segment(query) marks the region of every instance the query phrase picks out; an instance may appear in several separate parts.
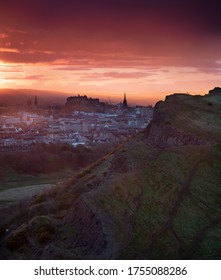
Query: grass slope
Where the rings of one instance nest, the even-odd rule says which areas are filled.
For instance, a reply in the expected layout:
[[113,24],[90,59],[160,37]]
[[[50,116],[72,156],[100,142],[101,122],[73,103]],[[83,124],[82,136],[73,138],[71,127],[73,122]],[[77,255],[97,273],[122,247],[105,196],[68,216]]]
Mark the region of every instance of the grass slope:
[[[163,139],[165,144],[163,148],[148,142],[149,136],[146,131],[138,135],[127,143],[88,167],[59,186],[32,199],[24,205],[3,213],[1,221],[2,243],[0,250],[1,256],[5,258],[26,259],[111,259],[115,258],[126,259],[221,259],[221,152],[220,95],[210,101],[210,96],[201,97],[181,96],[175,96],[171,97],[155,109],[156,119],[153,119],[152,128],[159,120],[157,114],[161,115],[160,123],[166,126],[172,126],[188,135],[188,133],[206,141],[200,144],[170,145],[166,146],[167,139]],[[10,230],[5,232],[6,227]]]

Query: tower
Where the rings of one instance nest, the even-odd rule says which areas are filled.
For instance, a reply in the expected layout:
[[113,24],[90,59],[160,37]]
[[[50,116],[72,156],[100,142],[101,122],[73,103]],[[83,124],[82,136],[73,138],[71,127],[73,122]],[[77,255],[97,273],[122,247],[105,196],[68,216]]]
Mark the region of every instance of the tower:
[[124,93],[123,106],[123,108],[127,108],[129,106],[127,104],[126,93]]
[[38,105],[37,96],[35,96],[34,105],[37,106]]

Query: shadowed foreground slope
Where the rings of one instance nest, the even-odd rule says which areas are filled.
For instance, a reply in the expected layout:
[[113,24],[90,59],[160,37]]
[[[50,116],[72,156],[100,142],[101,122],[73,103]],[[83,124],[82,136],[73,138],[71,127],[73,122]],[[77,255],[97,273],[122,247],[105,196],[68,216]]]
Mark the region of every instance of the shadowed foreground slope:
[[221,121],[221,93],[217,89],[205,96],[193,96],[177,94],[167,97],[164,102],[160,102],[156,105],[152,122],[146,130],[132,139],[126,144],[82,171],[76,176],[55,188],[20,205],[1,212],[1,243],[0,252],[1,258],[18,259],[182,259],[221,259]]

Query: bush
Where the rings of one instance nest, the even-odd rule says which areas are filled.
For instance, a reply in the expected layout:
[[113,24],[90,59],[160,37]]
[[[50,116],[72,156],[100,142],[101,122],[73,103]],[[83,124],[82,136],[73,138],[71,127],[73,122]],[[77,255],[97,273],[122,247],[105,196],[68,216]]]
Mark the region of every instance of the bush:
[[50,232],[46,231],[42,231],[39,235],[38,238],[38,242],[41,244],[47,243],[51,240],[53,236]]
[[104,144],[99,146],[95,146],[90,148],[80,145],[75,148],[69,145],[65,144],[46,144],[42,143],[34,146],[30,151],[20,152],[15,152],[5,153],[0,160],[0,165],[6,169],[11,169],[15,172],[21,174],[29,174],[33,175],[63,171],[65,169],[69,169],[76,170],[82,167],[84,167],[90,164],[106,154],[111,150],[113,146]]
[[42,243],[46,243],[50,241],[52,238],[55,232],[55,228],[49,224],[44,224],[46,225],[41,225],[37,231],[37,238],[38,242],[42,244]]
[[6,241],[6,247],[10,249],[11,250],[15,250],[19,248],[28,242],[27,239],[27,233],[25,229],[19,229],[14,232],[12,232],[9,236]]

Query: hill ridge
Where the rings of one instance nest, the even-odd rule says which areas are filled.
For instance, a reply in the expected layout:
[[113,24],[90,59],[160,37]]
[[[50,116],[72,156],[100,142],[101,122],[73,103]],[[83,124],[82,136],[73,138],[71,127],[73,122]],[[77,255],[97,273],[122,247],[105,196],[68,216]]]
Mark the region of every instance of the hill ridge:
[[[0,257],[8,259],[135,259],[221,259],[221,207],[220,203],[221,193],[220,183],[221,179],[221,137],[220,94],[211,94],[203,96],[193,96],[176,94],[166,98],[164,102],[158,102],[155,108],[152,122],[145,130],[114,151],[90,166],[82,170],[79,174],[51,190],[33,198],[22,206],[10,210],[1,222],[2,241],[0,248]],[[7,226],[9,232],[4,232]]]

